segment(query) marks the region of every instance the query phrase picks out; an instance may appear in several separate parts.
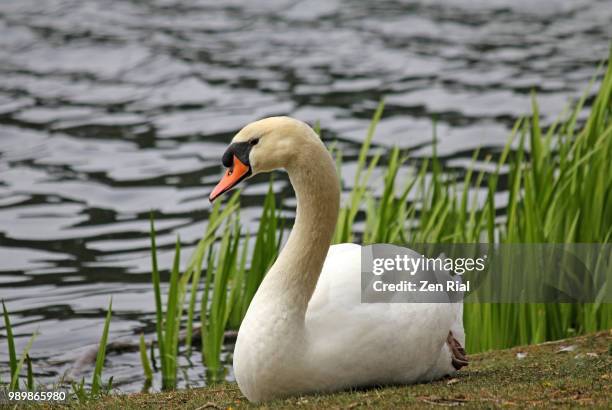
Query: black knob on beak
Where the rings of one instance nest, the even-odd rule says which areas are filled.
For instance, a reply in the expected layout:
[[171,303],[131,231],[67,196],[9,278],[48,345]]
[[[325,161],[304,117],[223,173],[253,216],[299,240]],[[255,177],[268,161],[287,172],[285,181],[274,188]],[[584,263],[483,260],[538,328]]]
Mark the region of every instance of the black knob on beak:
[[222,162],[225,168],[231,168],[233,165],[233,157],[235,156],[244,164],[248,166],[249,164],[249,155],[252,145],[247,142],[240,142],[238,143],[232,143],[227,149],[224,153],[222,157]]

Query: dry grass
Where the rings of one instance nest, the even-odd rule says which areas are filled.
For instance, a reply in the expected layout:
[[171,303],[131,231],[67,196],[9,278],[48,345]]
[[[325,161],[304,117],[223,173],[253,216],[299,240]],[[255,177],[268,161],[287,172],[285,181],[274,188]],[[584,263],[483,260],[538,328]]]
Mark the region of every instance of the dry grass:
[[[153,394],[138,394],[110,396],[90,406],[101,409],[181,408],[189,409],[264,408],[272,409],[297,407],[306,409],[413,408],[450,406],[483,407],[572,407],[579,406],[609,408],[612,395],[612,329],[594,334],[542,344],[484,353],[471,356],[471,363],[454,378],[430,383],[410,386],[378,388],[359,391],[350,391],[327,395],[314,395],[275,401],[258,406],[249,403],[240,392],[236,384],[223,384],[212,387]],[[558,352],[567,345],[575,350],[564,352]],[[517,358],[517,353],[527,353],[523,359]]]

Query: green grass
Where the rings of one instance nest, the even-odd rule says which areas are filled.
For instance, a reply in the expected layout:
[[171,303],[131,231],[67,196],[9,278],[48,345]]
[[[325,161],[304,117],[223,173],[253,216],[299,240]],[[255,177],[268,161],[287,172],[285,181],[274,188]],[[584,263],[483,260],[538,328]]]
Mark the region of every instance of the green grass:
[[[254,246],[250,248],[250,234],[243,235],[240,228],[239,214],[235,213],[227,219],[218,249],[210,248],[203,289],[200,301],[200,323],[203,362],[207,370],[207,383],[215,383],[224,379],[225,369],[220,359],[226,329],[238,327],[265,273],[275,259],[280,247],[282,238],[282,222],[276,208],[276,201],[271,184],[265,199],[259,229],[254,239]],[[239,194],[238,191],[227,203],[231,206],[237,202]],[[248,273],[246,267],[249,250],[252,250],[250,268]],[[195,293],[197,283],[194,276],[192,284],[192,298]],[[219,202],[214,206],[222,206]]]
[[[211,254],[213,245],[217,237],[217,231],[224,221],[237,210],[237,193],[226,204],[221,210],[221,203],[215,205],[210,214],[207,227],[202,239],[198,243],[184,272],[180,272],[181,249],[179,237],[177,238],[173,263],[171,271],[165,306],[162,302],[161,279],[157,261],[156,232],[152,215],[150,220],[151,234],[152,281],[154,292],[156,311],[156,343],[159,359],[162,384],[162,389],[171,389],[176,388],[179,356],[179,335],[184,317],[187,293],[191,294],[187,305],[186,341],[186,355],[191,355],[196,299],[202,271],[203,260],[206,254]],[[212,355],[208,354],[206,358],[213,368],[214,360],[218,360],[218,354]],[[202,312],[206,313],[208,290],[202,300]],[[145,373],[145,377],[148,378],[145,360],[141,359]],[[208,273],[205,277],[208,284],[212,275]],[[141,358],[146,356],[141,347]],[[206,319],[201,327],[208,326]],[[217,299],[223,294],[217,291]],[[205,348],[210,348],[211,343],[207,343]]]
[[145,389],[151,385],[153,378],[153,371],[149,359],[147,355],[147,348],[144,336],[145,335],[141,333],[139,340],[139,350],[141,362],[145,378]]
[[[209,314],[202,314],[201,325],[202,355],[207,368],[208,380],[213,383],[221,378],[222,365],[220,361],[221,349],[223,344],[224,334],[230,310],[227,288],[229,278],[235,268],[233,264],[237,261],[240,237],[238,221],[234,222],[223,234],[218,252],[211,252],[206,273],[206,280],[201,299],[201,311]],[[209,295],[213,296],[209,304]]]
[[[8,311],[3,300],[2,302],[3,315],[6,332],[9,357],[9,367],[11,376],[9,384],[4,385],[0,380],[0,388],[9,391],[27,391],[32,392],[36,391],[36,384],[34,376],[32,362],[29,352],[36,336],[36,333],[32,334],[18,361],[16,353],[13,331]],[[95,398],[98,398],[107,393],[112,389],[112,383],[113,377],[111,376],[106,384],[102,384],[102,373],[104,366],[109,329],[112,316],[112,297],[109,304],[97,353],[94,370],[91,382],[91,387],[89,391],[86,387],[84,378],[78,383],[72,383],[72,389],[73,397],[80,402],[88,402]],[[26,365],[26,381],[20,386],[20,374],[24,364]],[[39,386],[39,389],[49,389],[44,386]],[[61,385],[59,383],[55,388]]]
[[72,386],[73,397],[80,403],[86,403],[91,401],[109,393],[112,389],[113,377],[110,377],[106,384],[103,384],[102,379],[102,373],[104,366],[106,355],[106,350],[111,319],[112,319],[112,298],[110,299],[105,319],[96,357],[95,366],[92,377],[90,390],[88,391],[85,384],[85,379],[83,378],[80,383],[73,383]]
[[156,235],[153,220],[151,218],[152,279],[154,288],[156,311],[156,321],[157,343],[162,379],[162,389],[174,388],[176,385],[178,353],[178,337],[183,305],[179,307],[178,304],[185,291],[178,286],[185,285],[185,281],[179,281],[180,245],[179,239],[177,238],[175,249],[175,255],[171,272],[167,300],[167,308],[164,316],[161,295],[160,275],[157,264]]
[[[102,389],[102,372],[104,365],[106,354],[106,348],[110,324],[112,316],[112,297],[109,304],[101,338],[99,344],[98,352],[97,353],[94,371],[91,384],[91,395],[95,397],[95,396],[99,395]],[[108,385],[112,384],[112,380]]]
[[14,337],[8,311],[5,305],[4,301],[2,301],[4,323],[7,335],[7,342],[9,357],[10,380],[9,387],[10,390],[17,390],[21,388],[19,385],[20,373],[24,363],[27,362],[27,382],[25,386],[28,391],[32,391],[34,387],[34,381],[29,351],[37,334],[32,335],[18,360],[15,347]]
[[[169,408],[200,409],[249,409],[253,408],[278,409],[293,408],[316,409],[389,409],[408,408],[413,409],[464,406],[468,408],[496,408],[500,407],[537,408],[575,407],[608,408],[612,391],[612,356],[609,352],[612,347],[612,333],[607,331],[557,342],[538,345],[526,346],[474,355],[470,356],[470,365],[459,372],[454,378],[408,386],[386,387],[340,392],[335,394],[313,395],[276,400],[260,405],[249,403],[235,383],[226,383],[210,387],[151,394],[138,394],[108,396],[94,406],[99,409],[139,409],[164,407]],[[574,346],[575,350],[565,353],[558,353],[564,346]],[[517,353],[527,354],[523,359],[518,359]]]
[[[576,120],[583,106],[587,93],[567,115],[545,131],[539,124],[539,108],[534,96],[532,117],[520,119],[513,129],[506,147],[497,155],[496,170],[491,174],[469,170],[463,176],[446,170],[435,153],[431,160],[423,162],[414,177],[400,187],[397,181],[397,170],[408,161],[396,149],[391,151],[383,182],[383,193],[378,199],[370,195],[363,184],[354,189],[348,204],[344,206],[336,237],[336,243],[361,237],[363,243],[387,242],[404,244],[421,243],[610,243],[612,232],[612,127],[611,115],[612,69],[610,63],[583,129],[577,130]],[[466,304],[464,316],[468,351],[475,352],[555,339],[612,327],[612,307],[608,304],[482,304]],[[365,208],[366,226],[360,237],[354,234],[352,224],[358,211]],[[471,198],[469,187],[486,187],[489,191],[484,205],[478,207],[475,194]],[[367,170],[379,163],[379,154],[367,160],[361,151],[357,171]],[[508,204],[496,204],[494,194],[507,189],[502,180],[507,180]],[[504,208],[506,217],[500,221],[498,208]],[[369,147],[372,134],[368,134],[363,147]],[[374,116],[371,131],[380,115],[378,110]],[[413,203],[405,202],[410,195],[417,198]],[[505,167],[509,167],[509,174],[500,172]],[[518,142],[518,148],[513,149],[511,144]]]
[[[284,223],[278,210],[271,180],[264,202],[261,216],[259,222],[259,227],[254,239],[254,245],[250,249],[250,240],[251,236],[248,232],[242,244],[239,263],[230,262],[231,275],[230,284],[231,291],[230,298],[230,314],[227,325],[234,330],[238,328],[257,289],[268,269],[272,266],[281,248]],[[251,262],[247,271],[246,262],[249,250],[251,253]]]

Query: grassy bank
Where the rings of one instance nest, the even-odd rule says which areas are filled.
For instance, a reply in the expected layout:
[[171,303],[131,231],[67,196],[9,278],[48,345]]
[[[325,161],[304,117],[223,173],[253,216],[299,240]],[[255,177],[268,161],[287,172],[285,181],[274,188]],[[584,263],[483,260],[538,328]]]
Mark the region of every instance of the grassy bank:
[[588,406],[607,407],[612,393],[612,330],[545,344],[519,347],[501,351],[489,352],[471,356],[470,366],[458,373],[456,377],[431,383],[410,386],[381,388],[326,395],[315,395],[275,401],[262,406],[253,405],[248,403],[235,384],[222,384],[211,387],[163,393],[110,396],[97,403],[92,403],[93,408],[103,409],[178,408],[192,409],[259,408],[281,408],[294,407],[319,409],[394,408],[415,408],[463,405],[471,407],[526,406],[548,407],[555,406]]

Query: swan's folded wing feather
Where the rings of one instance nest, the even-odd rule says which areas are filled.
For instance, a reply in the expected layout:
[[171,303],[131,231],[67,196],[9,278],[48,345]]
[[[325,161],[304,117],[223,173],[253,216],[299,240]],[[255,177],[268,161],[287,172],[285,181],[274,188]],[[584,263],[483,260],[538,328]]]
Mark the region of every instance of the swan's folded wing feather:
[[[331,363],[329,371],[336,375],[343,369],[347,377],[362,373],[385,382],[412,382],[420,380],[429,380],[454,371],[451,365],[450,354],[444,345],[450,329],[463,340],[462,304],[434,303],[361,303],[361,246],[352,244],[342,244],[331,247],[306,314],[306,325],[313,350],[323,363]],[[398,379],[384,379],[391,375],[397,375]],[[381,373],[378,378],[373,375],[377,372]]]
[[360,303],[361,297],[360,279],[361,265],[361,246],[356,244],[348,243],[330,246],[329,250],[316,287],[308,306],[307,313],[307,321],[309,316],[316,315],[322,311],[325,313],[332,307],[336,309],[348,308]]

